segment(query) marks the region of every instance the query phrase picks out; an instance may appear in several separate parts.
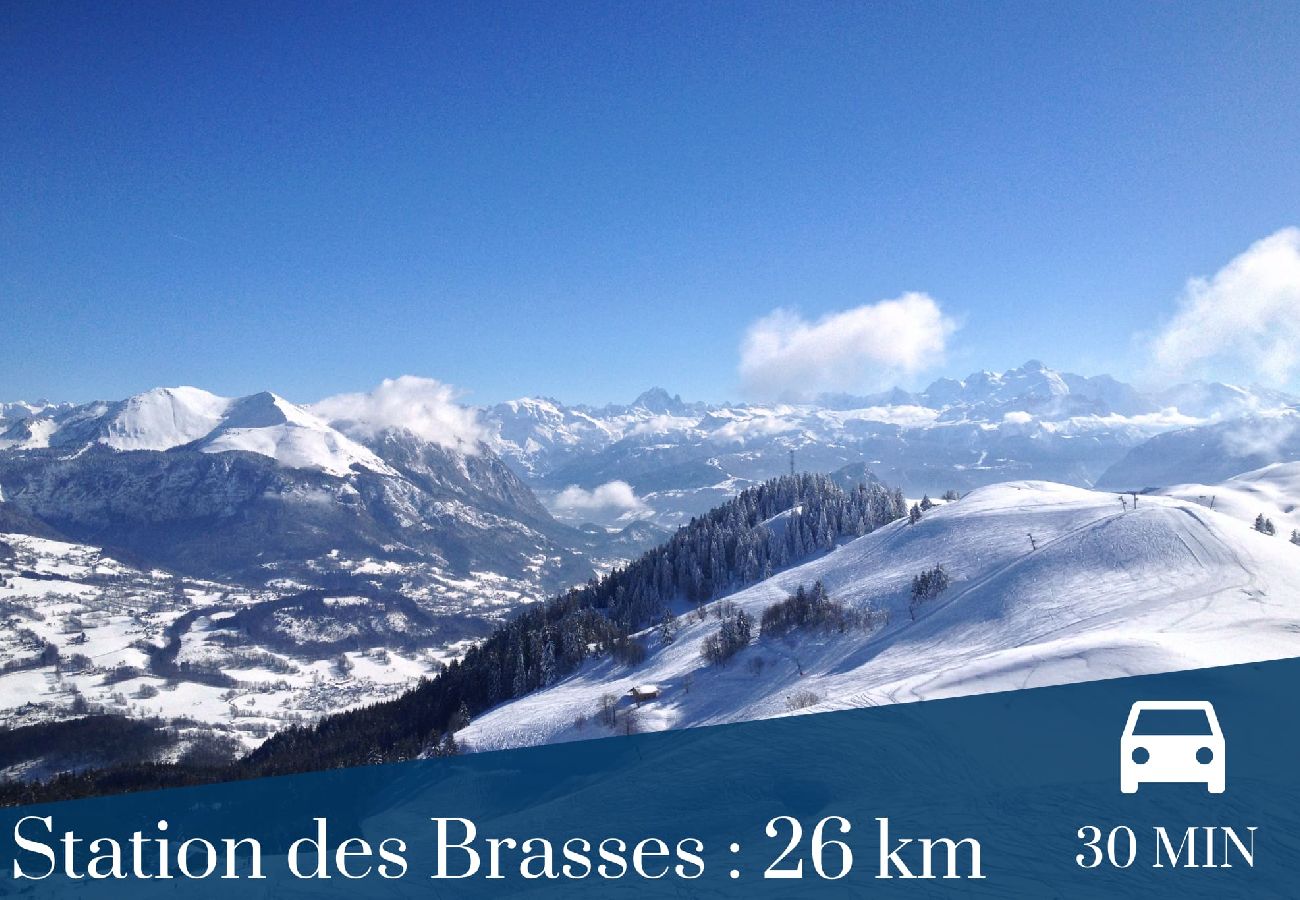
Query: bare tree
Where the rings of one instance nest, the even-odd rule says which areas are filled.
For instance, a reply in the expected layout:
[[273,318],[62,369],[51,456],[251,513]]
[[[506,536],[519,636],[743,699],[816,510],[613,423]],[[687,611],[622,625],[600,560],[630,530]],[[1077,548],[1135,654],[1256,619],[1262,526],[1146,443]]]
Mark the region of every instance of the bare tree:
[[810,690],[802,689],[786,697],[786,705],[788,710],[792,712],[813,706],[821,702],[822,697],[816,693]]
[[598,717],[599,721],[607,727],[613,728],[617,723],[617,710],[619,699],[618,694],[607,693],[601,696]]

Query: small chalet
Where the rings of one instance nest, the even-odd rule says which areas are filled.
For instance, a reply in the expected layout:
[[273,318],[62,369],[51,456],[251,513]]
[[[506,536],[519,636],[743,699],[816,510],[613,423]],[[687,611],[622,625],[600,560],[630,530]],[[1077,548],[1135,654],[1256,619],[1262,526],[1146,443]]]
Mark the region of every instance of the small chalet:
[[628,693],[628,694],[635,703],[639,705],[642,703],[654,700],[658,698],[660,694],[660,689],[657,685],[651,684],[634,686]]

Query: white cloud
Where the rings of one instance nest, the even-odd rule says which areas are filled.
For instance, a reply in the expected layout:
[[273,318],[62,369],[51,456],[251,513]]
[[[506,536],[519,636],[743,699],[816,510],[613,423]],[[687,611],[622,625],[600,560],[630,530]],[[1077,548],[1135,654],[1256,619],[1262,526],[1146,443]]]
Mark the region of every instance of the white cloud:
[[1279,411],[1274,414],[1265,414],[1244,418],[1230,424],[1222,436],[1221,443],[1226,452],[1234,456],[1258,456],[1271,460],[1278,460],[1282,458],[1285,446],[1291,441],[1300,423],[1300,418],[1288,411]]
[[553,498],[551,505],[553,511],[568,518],[585,517],[606,520],[635,518],[649,511],[648,507],[635,493],[632,487],[625,481],[613,480],[588,490],[572,484]]
[[431,379],[406,375],[393,379],[386,379],[370,392],[341,394],[321,401],[311,407],[313,412],[346,430],[372,435],[387,429],[406,429],[425,440],[468,453],[478,453],[478,443],[488,435],[475,410],[464,406],[455,401],[459,393],[451,386]]
[[1178,313],[1156,337],[1151,348],[1157,375],[1183,377],[1190,371],[1212,364],[1229,365],[1275,385],[1285,385],[1300,364],[1300,247],[1300,228],[1291,227],[1279,231],[1255,243],[1210,278],[1191,278],[1184,291]]
[[798,425],[774,415],[760,415],[749,418],[734,419],[715,429],[709,435],[709,439],[717,443],[743,443],[750,438],[760,438],[796,430]]
[[1115,428],[1130,427],[1152,431],[1161,431],[1207,424],[1208,419],[1183,414],[1175,407],[1168,407],[1156,412],[1138,414],[1129,416],[1113,413],[1103,416],[1096,415],[1072,417],[1065,421],[1073,430],[1085,430],[1099,428],[1111,429]]
[[665,435],[688,430],[698,424],[700,417],[682,417],[667,415],[654,415],[643,421],[639,422],[628,431],[629,435],[641,436],[646,435]]
[[1034,417],[1029,413],[1025,411],[1009,411],[1004,414],[1003,421],[1006,424],[1011,424],[1022,425],[1031,423]]
[[846,423],[856,421],[889,424],[910,427],[922,427],[933,423],[941,415],[938,410],[907,404],[894,406],[875,406],[854,410],[822,412],[822,416],[833,420],[837,418]]
[[831,314],[811,322],[788,310],[778,310],[750,325],[742,343],[739,369],[744,389],[756,396],[794,400],[808,398],[823,392],[848,392],[883,387],[899,376],[914,374],[941,362],[948,338],[958,326],[929,295],[909,293],[899,297]]

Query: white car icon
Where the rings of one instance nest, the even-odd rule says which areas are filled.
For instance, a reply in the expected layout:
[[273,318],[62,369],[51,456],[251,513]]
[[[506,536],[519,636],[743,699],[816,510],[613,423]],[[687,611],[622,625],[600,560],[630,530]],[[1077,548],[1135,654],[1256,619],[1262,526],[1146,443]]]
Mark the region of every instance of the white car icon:
[[1204,783],[1211,794],[1223,793],[1226,785],[1225,742],[1213,705],[1207,701],[1138,701],[1132,705],[1120,745],[1121,793],[1136,794],[1141,783]]

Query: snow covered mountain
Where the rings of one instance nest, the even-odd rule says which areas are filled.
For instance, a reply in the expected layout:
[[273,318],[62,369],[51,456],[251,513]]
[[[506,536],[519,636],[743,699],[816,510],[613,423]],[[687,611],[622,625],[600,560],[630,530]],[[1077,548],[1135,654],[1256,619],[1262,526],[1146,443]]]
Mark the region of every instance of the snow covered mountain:
[[470,595],[503,593],[518,600],[538,597],[587,576],[599,540],[556,523],[517,476],[488,447],[444,447],[399,427],[375,429],[333,422],[269,392],[227,399],[193,387],[154,389],[125,400],[78,405],[9,404],[0,420],[0,523],[11,529],[64,537],[101,546],[128,559],[193,575],[251,582],[286,581],[306,585],[331,585],[358,579],[423,598],[436,605],[470,605]]
[[0,422],[0,451],[54,448],[73,453],[98,445],[121,451],[166,451],[185,446],[204,452],[248,451],[273,459],[285,467],[316,470],[338,476],[348,475],[355,465],[388,475],[393,473],[372,451],[349,439],[306,410],[268,392],[235,399],[220,397],[194,387],[156,388],[119,402],[75,406],[6,408]]
[[1097,485],[1107,489],[1128,490],[1165,486],[1187,482],[1213,483],[1274,463],[1300,460],[1300,407],[1294,406],[1252,413],[1232,420],[1184,428],[1157,435],[1132,449],[1105,471]]
[[[1120,490],[1181,483],[1210,483],[1279,460],[1300,458],[1295,400],[1272,391],[1195,383],[1150,396],[1107,376],[1081,377],[1031,361],[1016,369],[937,381],[918,394],[897,390],[866,397],[836,396],[801,405],[691,403],[656,387],[626,405],[568,406],[551,399],[521,399],[479,411],[460,408],[472,425],[443,442],[404,422],[399,407],[382,424],[354,419],[355,402],[305,408],[269,392],[229,399],[192,387],[158,388],[124,400],[83,404],[11,403],[0,406],[0,526],[91,542],[140,561],[210,577],[323,584],[386,565],[387,586],[441,594],[487,573],[511,579],[523,597],[565,585],[636,551],[696,515],[793,466],[803,471],[873,475],[916,496],[1028,478]],[[400,380],[388,384],[396,398],[413,384]]]
[[[657,628],[641,635],[649,652],[644,661],[631,667],[603,657],[550,686],[488,711],[456,737],[477,750],[589,738],[632,730],[679,728],[838,708],[881,704],[1300,655],[1300,547],[1253,531],[1247,521],[1177,496],[1141,496],[1136,507],[1111,494],[1031,480],[983,488],[954,503],[934,508],[913,525],[903,519],[710,605],[703,615],[679,615],[680,628],[669,642]],[[796,629],[779,636],[755,635],[723,666],[703,659],[701,645],[723,627],[718,617],[746,613],[757,628],[765,610],[818,580],[858,623],[845,629]],[[938,594],[914,602],[914,578],[941,565],[951,581]],[[1295,472],[1274,469],[1245,479],[1245,492],[1269,484],[1294,491]],[[651,686],[656,697],[637,706],[627,693],[639,685]]]
[[[557,517],[576,523],[585,519],[611,525],[642,517],[669,527],[718,504],[746,486],[788,471],[792,450],[799,470],[830,472],[847,465],[865,465],[881,479],[918,496],[1030,477],[1089,487],[1134,448],[1162,432],[1265,415],[1292,408],[1298,401],[1271,390],[1198,383],[1147,395],[1106,375],[1087,377],[1059,372],[1033,360],[1003,373],[977,372],[962,380],[940,379],[918,394],[897,390],[865,397],[829,396],[814,404],[788,405],[687,403],[656,388],[627,406],[566,406],[552,399],[534,398],[500,404],[484,410],[492,448],[521,473]],[[1225,477],[1272,460],[1261,460],[1218,476]],[[1155,483],[1164,484],[1192,480],[1192,473]]]

